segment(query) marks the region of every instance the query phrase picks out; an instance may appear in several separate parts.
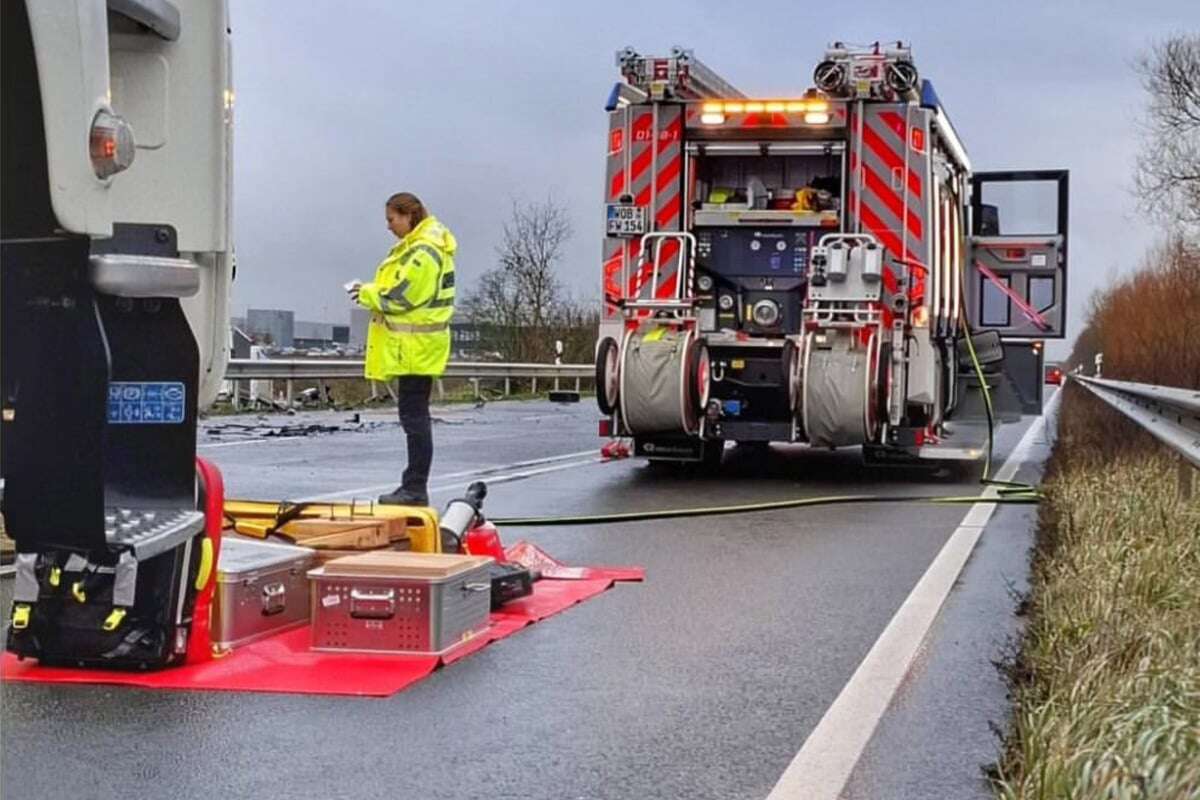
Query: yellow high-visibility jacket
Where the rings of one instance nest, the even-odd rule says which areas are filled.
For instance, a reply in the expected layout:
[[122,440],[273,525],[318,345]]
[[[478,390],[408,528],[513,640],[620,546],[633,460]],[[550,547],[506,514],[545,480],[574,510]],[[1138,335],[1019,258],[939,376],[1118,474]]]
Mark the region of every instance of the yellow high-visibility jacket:
[[372,311],[366,343],[365,376],[370,379],[384,381],[403,375],[441,376],[449,359],[451,339],[449,326],[455,300],[455,278],[454,257],[458,245],[450,231],[432,216],[428,216],[396,244],[378,267],[374,281],[361,286],[358,297],[360,304]]

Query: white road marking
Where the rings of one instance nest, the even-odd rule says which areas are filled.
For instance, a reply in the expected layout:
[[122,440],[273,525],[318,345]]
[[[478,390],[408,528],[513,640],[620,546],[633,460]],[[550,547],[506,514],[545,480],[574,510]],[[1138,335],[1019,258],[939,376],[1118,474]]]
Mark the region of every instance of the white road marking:
[[[994,511],[996,503],[982,502],[974,504],[935,558],[777,782],[766,800],[837,800],[912,663],[927,634]],[[1042,416],[1032,423],[994,478],[1007,482],[1027,460],[1028,452],[1056,409],[1060,396],[1058,391],[1044,407]],[[982,495],[994,498],[998,496],[996,487],[988,487]]]
[[[601,460],[595,448],[560,455],[433,476],[430,482],[441,483],[450,480],[472,477],[487,477],[490,482],[503,482],[587,464]],[[384,490],[394,489],[398,482],[394,480],[386,484],[373,485],[312,496],[304,499],[308,501],[332,500],[372,494]],[[523,470],[529,467],[537,467],[553,463],[554,466],[537,470],[515,472],[510,475],[496,474],[511,470]],[[430,488],[431,493],[458,487],[457,483],[434,486]],[[556,463],[580,458],[584,456],[592,456],[592,458],[567,464]]]
[[234,446],[259,444],[284,441],[303,438],[309,438],[304,436],[279,436],[275,437],[266,437],[235,441],[198,444],[196,449],[204,449]]

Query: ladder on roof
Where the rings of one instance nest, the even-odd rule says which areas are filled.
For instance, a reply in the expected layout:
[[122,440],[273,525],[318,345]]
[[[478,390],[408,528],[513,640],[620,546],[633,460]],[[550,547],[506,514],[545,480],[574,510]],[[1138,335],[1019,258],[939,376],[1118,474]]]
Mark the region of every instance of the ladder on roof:
[[628,84],[656,98],[670,97],[683,100],[744,97],[745,95],[696,58],[691,50],[676,46],[671,49],[670,55],[665,57],[641,56],[631,46],[617,52],[616,61],[623,77]]

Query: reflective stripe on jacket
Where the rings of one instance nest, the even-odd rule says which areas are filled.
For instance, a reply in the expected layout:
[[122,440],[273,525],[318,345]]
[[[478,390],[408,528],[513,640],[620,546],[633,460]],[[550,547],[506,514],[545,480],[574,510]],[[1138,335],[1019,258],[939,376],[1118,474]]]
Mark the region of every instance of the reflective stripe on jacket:
[[455,296],[454,255],[458,246],[452,234],[433,217],[429,215],[392,248],[377,270],[374,281],[359,288],[359,303],[373,312],[368,329],[364,372],[367,378],[385,381],[400,375],[441,375],[445,370],[450,351],[450,320],[452,316]]

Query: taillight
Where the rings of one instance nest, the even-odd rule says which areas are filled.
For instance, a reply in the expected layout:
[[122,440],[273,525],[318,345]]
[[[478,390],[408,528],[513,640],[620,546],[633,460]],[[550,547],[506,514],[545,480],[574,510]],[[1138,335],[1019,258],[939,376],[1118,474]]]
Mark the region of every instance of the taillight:
[[105,111],[99,111],[93,121],[89,139],[89,152],[95,174],[102,179],[106,179],[128,168],[133,162],[135,154],[135,145],[132,129],[126,121],[118,116]]

